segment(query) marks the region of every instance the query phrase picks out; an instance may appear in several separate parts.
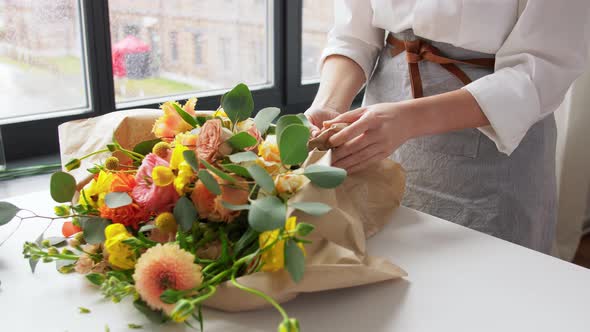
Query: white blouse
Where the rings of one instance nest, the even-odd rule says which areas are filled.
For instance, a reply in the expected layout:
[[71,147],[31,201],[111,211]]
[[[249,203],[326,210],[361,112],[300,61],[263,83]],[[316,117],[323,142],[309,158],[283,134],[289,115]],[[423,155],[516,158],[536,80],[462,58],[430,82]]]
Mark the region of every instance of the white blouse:
[[554,111],[559,105],[572,82],[580,75],[586,66],[590,36],[590,0],[490,0],[369,0],[335,0],[335,24],[329,35],[320,63],[329,55],[339,54],[350,58],[360,66],[368,79],[373,71],[378,54],[384,46],[385,31],[398,32],[411,28],[418,36],[475,51],[496,54],[496,64],[494,73],[471,83],[465,87],[476,99],[492,125],[479,129],[497,144],[499,151],[508,154],[512,153],[532,125]]

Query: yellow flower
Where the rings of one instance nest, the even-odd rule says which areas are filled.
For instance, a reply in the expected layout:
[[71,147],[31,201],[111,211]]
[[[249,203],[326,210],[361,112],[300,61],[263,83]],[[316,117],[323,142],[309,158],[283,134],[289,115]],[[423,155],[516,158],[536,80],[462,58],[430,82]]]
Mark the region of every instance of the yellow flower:
[[174,180],[174,174],[170,168],[165,166],[155,166],[153,169],[152,174],[152,178],[153,182],[156,186],[163,187],[170,185]]
[[174,170],[176,170],[179,168],[179,164],[184,160],[183,152],[188,150],[188,148],[180,144],[176,144],[173,150],[172,155],[170,161],[170,168]]
[[109,255],[108,258],[109,263],[113,266],[122,269],[132,269],[136,263],[136,258],[131,248],[122,242],[128,238],[132,237],[122,224],[111,224],[105,228],[105,235],[106,239],[105,244],[105,248]]
[[275,136],[268,136],[267,139],[260,143],[258,147],[258,155],[268,162],[281,162],[279,149],[277,144],[273,138]]
[[275,178],[275,185],[278,193],[287,195],[296,193],[300,189],[309,182],[308,178],[302,174],[302,169],[295,170],[297,171],[280,174]]
[[173,214],[169,212],[165,212],[160,214],[155,218],[155,224],[157,228],[163,232],[167,233],[171,233],[176,231],[176,220]]
[[81,192],[78,204],[91,206],[95,208],[99,208],[105,205],[104,198],[110,190],[111,184],[114,178],[113,173],[105,172],[101,170],[99,173],[98,177],[94,179],[87,185],[84,188]]
[[221,119],[223,127],[227,128],[231,128],[232,127],[232,123],[228,116],[225,112],[223,108],[219,107],[213,114],[213,117],[217,117]]
[[[278,271],[284,268],[284,254],[285,240],[279,240],[269,249],[262,253],[261,260],[263,264],[261,270],[267,272],[271,272]],[[264,248],[270,245],[279,238],[280,229],[264,232],[259,235],[259,244],[260,248]],[[293,231],[296,227],[296,217],[291,217],[286,220],[285,227],[285,231]],[[303,251],[304,249],[303,244],[299,243],[297,244]]]
[[219,108],[213,113],[213,117],[223,117],[227,118],[228,117],[223,108],[219,107],[221,108]]
[[190,191],[190,187],[189,186],[193,179],[194,173],[192,168],[186,161],[182,161],[179,165],[178,174],[174,180],[174,186],[178,194],[181,196]]
[[274,176],[280,173],[281,172],[286,170],[282,165],[280,162],[268,161],[264,160],[261,156],[255,160],[255,163],[266,170],[270,175]]

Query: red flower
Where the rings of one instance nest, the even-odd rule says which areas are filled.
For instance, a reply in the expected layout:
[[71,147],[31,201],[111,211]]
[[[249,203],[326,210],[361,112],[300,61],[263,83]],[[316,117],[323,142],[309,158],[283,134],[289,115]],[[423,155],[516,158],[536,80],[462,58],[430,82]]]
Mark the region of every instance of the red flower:
[[147,210],[143,209],[136,203],[131,203],[131,204],[124,206],[112,209],[105,205],[99,208],[101,218],[111,219],[113,223],[118,223],[137,229],[139,228],[140,223],[144,223],[149,220],[150,214]]

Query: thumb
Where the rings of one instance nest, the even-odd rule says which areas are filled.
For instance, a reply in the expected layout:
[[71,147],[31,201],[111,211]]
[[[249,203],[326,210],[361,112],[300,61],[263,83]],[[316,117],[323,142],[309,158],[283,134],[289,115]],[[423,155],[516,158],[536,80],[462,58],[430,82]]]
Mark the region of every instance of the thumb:
[[323,123],[324,127],[328,127],[334,124],[339,123],[352,123],[356,121],[365,113],[366,109],[365,107],[361,107],[361,108],[356,109],[342,114],[329,121],[326,121]]

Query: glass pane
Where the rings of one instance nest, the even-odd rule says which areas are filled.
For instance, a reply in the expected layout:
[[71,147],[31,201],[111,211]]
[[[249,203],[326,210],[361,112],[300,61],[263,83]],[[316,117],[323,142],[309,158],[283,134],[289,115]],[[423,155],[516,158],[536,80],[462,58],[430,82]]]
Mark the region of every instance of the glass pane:
[[109,0],[110,25],[116,101],[120,103],[148,99],[165,99],[173,96],[194,94],[198,95],[220,93],[216,90],[230,88],[241,81],[253,88],[267,87],[272,85],[270,46],[271,34],[270,0]]
[[327,35],[333,24],[334,18],[333,5],[333,1],[321,0],[303,0],[302,23],[302,50],[301,54],[302,74],[302,84],[316,83],[319,79],[318,62],[327,39]]
[[65,110],[77,113],[81,112],[80,108],[87,108],[89,104],[88,100],[85,73],[82,24],[80,18],[80,2],[75,0],[0,0],[0,106],[0,123],[13,122],[26,119],[33,119],[50,116],[56,116],[55,112]]

